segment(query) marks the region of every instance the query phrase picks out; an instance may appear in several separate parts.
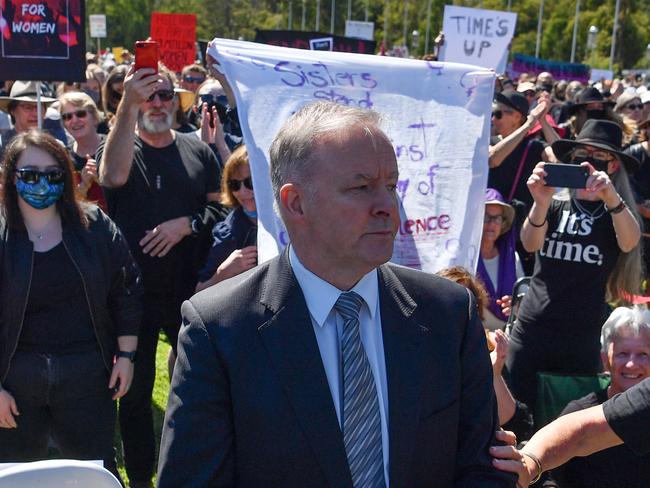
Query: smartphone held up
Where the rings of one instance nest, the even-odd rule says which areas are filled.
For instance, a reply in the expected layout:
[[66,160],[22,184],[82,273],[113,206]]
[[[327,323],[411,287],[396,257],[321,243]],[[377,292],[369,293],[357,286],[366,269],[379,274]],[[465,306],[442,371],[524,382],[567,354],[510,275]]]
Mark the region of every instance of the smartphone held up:
[[159,50],[159,42],[147,40],[148,41],[136,41],[134,49],[135,55],[135,63],[134,67],[135,71],[144,68],[152,68],[156,73],[158,72]]
[[543,166],[546,173],[545,181],[547,186],[559,188],[582,189],[586,188],[587,180],[589,176],[589,172],[588,168],[576,164],[554,163],[548,163]]

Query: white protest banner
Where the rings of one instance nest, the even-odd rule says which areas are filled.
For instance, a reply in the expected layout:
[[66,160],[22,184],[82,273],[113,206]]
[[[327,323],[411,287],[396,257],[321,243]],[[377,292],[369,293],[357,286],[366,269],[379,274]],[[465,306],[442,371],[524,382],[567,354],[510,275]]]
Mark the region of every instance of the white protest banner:
[[443,21],[443,30],[445,37],[441,60],[448,62],[465,63],[496,70],[501,73],[505,70],[505,62],[511,41],[515,30],[517,17],[516,13],[460,7],[449,5],[445,5]]
[[258,212],[258,259],[262,262],[278,254],[288,243],[287,233],[273,209],[273,199],[269,176],[268,152],[272,141],[285,121],[304,105],[316,100],[331,100],[348,105],[376,110],[384,116],[383,129],[394,145],[400,172],[397,193],[401,201],[401,224],[396,238],[393,262],[431,272],[453,264],[475,269],[483,220],[483,203],[488,171],[488,146],[494,72],[470,66],[357,54],[293,49],[240,41],[216,39],[209,44],[208,53],[219,61],[233,88],[251,166]]

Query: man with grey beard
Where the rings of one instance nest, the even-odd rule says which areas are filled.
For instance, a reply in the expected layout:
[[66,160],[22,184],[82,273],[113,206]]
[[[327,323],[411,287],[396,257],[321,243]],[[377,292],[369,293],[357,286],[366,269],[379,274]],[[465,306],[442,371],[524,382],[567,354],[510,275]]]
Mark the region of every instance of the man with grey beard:
[[160,327],[164,330],[175,351],[181,321],[180,304],[193,294],[198,270],[209,247],[212,227],[222,213],[219,205],[221,169],[211,149],[193,135],[177,133],[171,129],[176,106],[172,73],[144,68],[134,72],[133,67],[125,78],[123,95],[115,117],[115,124],[106,141],[97,154],[100,182],[104,188],[110,215],[122,230],[142,271],[144,288],[144,311],[133,383],[129,392],[120,402],[120,423],[127,472],[131,488],[150,487],[154,466],[155,447],[151,403],[155,372],[155,355]]

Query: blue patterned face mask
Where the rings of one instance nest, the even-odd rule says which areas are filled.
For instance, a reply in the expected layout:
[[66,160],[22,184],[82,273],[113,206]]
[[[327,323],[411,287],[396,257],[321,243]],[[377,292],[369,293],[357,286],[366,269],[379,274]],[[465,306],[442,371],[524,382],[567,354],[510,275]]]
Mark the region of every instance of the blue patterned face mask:
[[26,183],[18,178],[16,182],[16,187],[18,195],[27,203],[35,209],[45,209],[55,204],[62,196],[64,187],[64,183],[49,183],[45,176],[41,176],[37,183]]
[[248,211],[245,207],[242,206],[242,209],[246,216],[252,219],[257,219],[257,212],[256,210],[251,212],[252,211]]

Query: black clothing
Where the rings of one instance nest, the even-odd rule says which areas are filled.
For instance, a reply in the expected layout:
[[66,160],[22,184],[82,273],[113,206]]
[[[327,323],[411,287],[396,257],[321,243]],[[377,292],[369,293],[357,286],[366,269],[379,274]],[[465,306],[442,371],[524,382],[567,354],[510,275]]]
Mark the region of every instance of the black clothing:
[[531,174],[536,164],[542,160],[542,156],[545,146],[541,141],[527,137],[522,140],[522,141],[503,161],[498,167],[489,169],[488,178],[488,187],[496,189],[508,200],[519,167],[527,147],[529,147],[518,182],[516,186],[513,198],[522,202],[526,205],[527,211],[532,206],[533,200],[527,187],[526,182],[528,178]]
[[[611,217],[601,201],[595,202],[553,199],[547,215],[548,223],[547,235],[543,247],[536,254],[535,269],[529,289],[522,302],[518,317],[521,324],[549,328],[574,333],[591,332],[597,336],[608,314],[605,296],[606,284],[620,253]],[[584,213],[577,205],[581,206],[588,213]],[[591,218],[590,213],[596,218]]]
[[507,422],[501,426],[505,430],[514,432],[518,443],[529,440],[533,433],[533,420],[532,415],[527,405],[515,399],[515,411],[512,418]]
[[604,415],[610,427],[624,442],[626,446],[638,455],[645,455],[650,453],[650,377],[641,383],[621,394],[615,396],[603,404]]
[[[78,269],[83,281],[85,292],[85,300],[90,310],[95,336],[101,350],[105,368],[111,370],[119,336],[137,335],[142,312],[140,298],[142,291],[139,271],[130,254],[124,238],[113,222],[97,207],[88,205],[83,209],[89,220],[88,228],[63,222],[63,243],[69,257]],[[9,229],[4,219],[0,219],[0,384],[4,381],[17,345],[23,321],[23,313],[32,280],[33,245],[26,232]]]
[[548,229],[544,245],[536,254],[535,269],[529,289],[524,298],[511,337],[511,347],[507,362],[512,393],[518,399],[533,407],[536,402],[537,372],[592,375],[600,371],[600,330],[609,313],[605,298],[606,284],[620,253],[611,217],[606,211],[602,202],[595,202],[553,199],[547,215]]
[[18,352],[13,358],[11,368],[3,385],[14,397],[20,414],[16,419],[18,427],[14,429],[0,428],[0,462],[27,462],[48,459],[48,438],[53,437],[62,456],[66,458],[85,460],[103,460],[105,466],[119,479],[113,445],[115,422],[115,402],[111,399],[112,391],[108,389],[109,375],[104,366],[100,352],[96,349],[80,353],[60,355]]
[[74,264],[68,255],[62,243],[47,252],[35,252],[33,262],[33,276],[17,350],[21,352],[32,352],[46,354],[66,354],[93,350],[98,348],[92,325],[92,319],[85,297],[82,279]]
[[217,269],[229,256],[233,251],[252,245],[256,245],[257,239],[257,225],[250,220],[246,215],[242,207],[238,207],[232,211],[224,221],[216,224],[212,230],[213,244],[209,252],[207,260],[204,266],[199,273],[199,281],[204,282],[208,280],[213,276]]
[[[206,206],[208,193],[220,192],[221,169],[211,149],[194,135],[175,132],[175,141],[166,147],[156,148],[149,145],[136,135],[133,165],[127,183],[116,189],[105,189],[109,212],[123,231],[136,260],[142,268],[144,287],[144,313],[139,336],[138,353],[131,390],[121,399],[119,413],[127,473],[132,482],[149,480],[153,472],[155,456],[155,443],[151,399],[155,374],[155,355],[160,328],[165,331],[175,351],[181,321],[180,304],[192,295],[196,286],[198,269],[204,262],[210,243],[209,236],[216,219],[214,214],[210,213],[208,220],[203,220],[203,230],[198,237],[186,236],[162,258],[145,255],[139,242],[148,232],[163,222],[181,217],[189,217],[201,212]],[[100,165],[105,145],[99,145],[97,160]]]
[[[87,161],[85,155],[81,155],[77,154],[74,150],[74,140],[71,140],[66,147],[71,155],[73,161],[74,169],[79,172],[83,169]],[[100,144],[104,143],[106,138],[106,134],[99,134]],[[89,155],[94,158],[96,156],[93,154]]]
[[[148,145],[136,136],[133,166],[127,183],[119,188],[104,190],[110,214],[123,232],[132,252],[142,271],[145,289],[186,299],[193,293],[198,268],[207,252],[207,245],[201,250],[203,240],[185,236],[165,257],[152,257],[143,253],[139,241],[160,223],[184,216],[191,216],[206,205],[206,194],[218,192],[220,188],[221,170],[210,148],[194,136],[176,133],[175,141],[167,147],[157,148]],[[104,145],[100,145],[97,154],[97,162],[101,164]]]
[[[630,182],[634,192],[637,204],[642,204],[646,201],[650,201],[650,156],[644,148],[642,144],[635,144],[625,149],[624,152],[634,157],[640,162],[640,166],[638,170],[630,175]],[[646,279],[650,270],[650,218],[641,217],[642,232],[649,235],[642,236],[643,254],[645,265],[645,273]]]
[[[650,485],[650,455],[638,456],[626,445],[620,445],[593,454],[585,457],[576,457],[552,471],[552,476],[559,484],[559,488],[644,488]],[[560,415],[564,415],[586,409],[600,404],[607,401],[607,388],[593,393],[569,403]]]
[[179,126],[178,128],[174,129],[176,132],[185,133],[193,133],[197,131],[197,127],[191,123],[187,122]]

